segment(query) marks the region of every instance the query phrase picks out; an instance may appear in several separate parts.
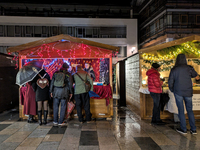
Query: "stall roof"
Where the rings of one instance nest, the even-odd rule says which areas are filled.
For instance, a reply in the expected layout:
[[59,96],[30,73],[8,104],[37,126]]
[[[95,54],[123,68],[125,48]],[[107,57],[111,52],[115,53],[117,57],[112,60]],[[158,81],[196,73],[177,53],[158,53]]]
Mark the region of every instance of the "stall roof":
[[100,48],[109,50],[114,51],[119,51],[119,47],[117,47],[109,45],[96,42],[84,39],[78,38],[63,34],[59,35],[36,41],[20,45],[13,47],[6,48],[8,53],[17,52],[28,49],[39,46],[45,44],[52,43],[57,41],[64,40],[76,43],[80,43],[91,46],[98,47]]
[[165,43],[149,47],[145,48],[139,50],[139,53],[151,53],[156,51],[159,50],[170,47],[177,45],[181,45],[181,44],[189,41],[193,42],[200,41],[200,36],[196,35],[191,35],[193,36],[190,36],[179,39]]

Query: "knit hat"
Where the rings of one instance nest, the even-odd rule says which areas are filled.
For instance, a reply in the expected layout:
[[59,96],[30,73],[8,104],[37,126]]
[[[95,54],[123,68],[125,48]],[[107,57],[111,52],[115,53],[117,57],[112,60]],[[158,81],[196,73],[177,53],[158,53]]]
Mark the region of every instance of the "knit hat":
[[65,68],[69,68],[69,65],[67,63],[63,63],[62,67]]
[[160,67],[161,66],[157,63],[153,63],[152,66],[152,67],[156,69]]

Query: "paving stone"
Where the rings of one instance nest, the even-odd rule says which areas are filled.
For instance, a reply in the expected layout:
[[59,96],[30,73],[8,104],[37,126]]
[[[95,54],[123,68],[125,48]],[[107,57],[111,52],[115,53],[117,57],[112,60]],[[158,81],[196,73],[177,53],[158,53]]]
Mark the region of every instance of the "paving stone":
[[4,142],[0,144],[0,150],[15,150],[18,146],[20,143],[21,142],[10,142],[12,143],[7,142],[7,143]]
[[56,150],[58,147],[59,146],[59,142],[42,142],[37,148],[37,150]]
[[79,150],[99,150],[99,146],[79,146]]
[[10,135],[0,135],[0,143],[1,143],[10,137]]
[[38,136],[38,138],[43,137],[45,137],[48,132],[49,132],[50,128],[48,129],[38,129],[38,128],[32,132],[29,136],[30,137],[35,138],[33,137],[37,138]]
[[43,141],[45,142],[50,141],[51,141],[54,142],[52,141],[59,142],[62,140],[63,134],[47,134],[44,139]]
[[14,133],[14,134],[4,141],[5,142],[21,142],[25,140],[23,139],[26,139],[31,132],[27,131],[22,131],[24,132],[21,131],[19,132]]
[[44,138],[26,138],[20,145],[20,147],[36,147],[36,149],[38,145],[42,142]]

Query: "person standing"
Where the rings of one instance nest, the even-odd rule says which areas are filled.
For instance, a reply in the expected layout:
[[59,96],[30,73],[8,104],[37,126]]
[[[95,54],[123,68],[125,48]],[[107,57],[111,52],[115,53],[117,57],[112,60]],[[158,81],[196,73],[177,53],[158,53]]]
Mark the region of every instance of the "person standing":
[[161,81],[160,76],[160,72],[159,74],[160,69],[160,65],[156,63],[153,63],[151,69],[149,69],[146,73],[146,74],[148,77],[148,89],[150,92],[150,94],[153,99],[154,104],[153,107],[153,112],[152,119],[151,123],[154,124],[161,125],[165,124],[160,118],[160,111],[161,107],[160,102],[160,96],[162,92],[162,87],[163,81]]
[[95,73],[93,69],[93,67],[91,67],[89,63],[85,63],[85,68],[83,70],[87,72],[89,74],[93,81],[95,81],[96,77],[95,78]]
[[[61,126],[66,124],[64,122],[65,116],[65,115],[67,104],[67,100],[72,98],[72,88],[73,82],[71,74],[67,71],[69,67],[70,66],[66,63],[64,63],[62,67],[59,71],[55,72],[52,78],[51,85],[50,84],[50,89],[51,97],[53,97],[53,107],[54,123],[53,121],[54,126],[61,125]],[[61,102],[60,119],[58,119],[58,116],[59,106]]]
[[180,128],[177,128],[176,131],[183,134],[187,134],[186,120],[185,118],[183,100],[185,103],[185,104],[189,120],[190,128],[191,126],[190,133],[193,134],[197,134],[196,130],[194,114],[192,108],[193,107],[192,102],[193,90],[193,86],[191,78],[193,78],[197,76],[198,75],[197,73],[192,66],[187,65],[187,63],[186,56],[183,54],[179,54],[176,59],[176,61],[175,65],[171,70],[168,81],[170,91],[174,93],[175,98],[177,107],[178,107],[178,114],[180,121]]
[[43,69],[44,70],[41,70],[39,74],[38,74],[34,80],[35,82],[32,83],[32,86],[36,94],[35,99],[37,103],[38,115],[38,119],[39,125],[42,125],[42,108],[43,106],[44,114],[44,120],[43,124],[47,124],[48,107],[48,101],[50,100],[49,85],[50,81],[50,77],[48,73]]
[[[88,80],[89,81],[91,85],[91,89],[89,90],[93,91],[93,83],[92,79],[88,74],[87,72],[83,71],[81,66],[79,65],[77,65],[76,68],[76,73],[73,74],[73,82],[75,83],[75,87],[74,96],[76,103],[77,114],[79,119],[79,122],[83,123],[82,108],[82,104],[84,107],[85,112],[86,116],[86,119],[87,123],[90,123],[92,114],[91,115],[90,108],[90,99],[89,94],[90,93],[86,92],[84,81],[86,81]],[[82,78],[84,80],[82,82]]]

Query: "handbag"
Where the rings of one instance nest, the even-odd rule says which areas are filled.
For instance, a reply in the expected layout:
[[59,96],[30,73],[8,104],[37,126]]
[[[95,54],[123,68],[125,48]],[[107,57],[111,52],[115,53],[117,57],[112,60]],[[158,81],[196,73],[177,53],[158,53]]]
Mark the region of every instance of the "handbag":
[[[89,92],[91,88],[91,85],[89,81],[87,81],[83,80],[81,76],[77,73],[76,73],[79,77],[84,83],[85,84],[85,88],[86,92]],[[87,77],[87,74],[86,75]]]
[[72,102],[68,102],[67,105],[67,112],[66,119],[67,119],[73,110],[75,106],[76,105]]

